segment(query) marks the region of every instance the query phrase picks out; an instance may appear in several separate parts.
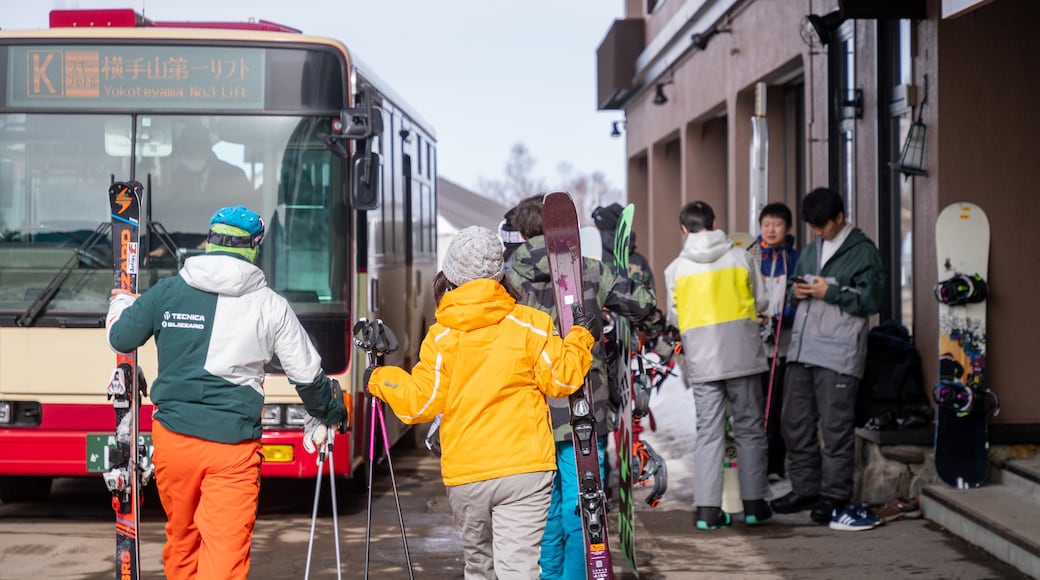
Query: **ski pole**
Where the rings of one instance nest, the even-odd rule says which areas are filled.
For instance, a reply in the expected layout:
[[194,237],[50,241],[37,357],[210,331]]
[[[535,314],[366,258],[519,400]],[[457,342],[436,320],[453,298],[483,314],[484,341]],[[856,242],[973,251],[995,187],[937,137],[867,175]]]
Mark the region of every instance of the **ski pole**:
[[[409,578],[414,579],[401,506],[389,450],[390,446],[381,401],[371,395],[366,388],[366,395],[371,399],[371,413],[369,423],[368,488],[367,496],[366,539],[364,578],[369,578],[372,517],[372,496],[375,456],[375,425],[378,418],[380,423],[382,438],[388,464],[401,532]],[[382,363],[382,355],[396,351],[399,345],[393,332],[379,319],[373,322],[361,317],[353,327],[355,345],[365,350],[369,369],[373,369]]]
[[308,547],[307,559],[304,579],[308,580],[311,565],[318,507],[320,496],[321,483],[325,464],[327,459],[329,466],[330,476],[329,480],[330,484],[333,524],[334,540],[336,559],[337,578],[341,580],[341,557],[338,528],[338,511],[336,494],[333,449],[333,443],[334,433],[330,432],[326,440],[319,449],[318,456],[318,471],[316,482]]
[[369,571],[371,538],[372,492],[373,475],[375,460],[375,427],[378,419],[380,425],[383,443],[389,470],[393,493],[396,505],[405,557],[410,579],[414,579],[401,506],[391,459],[384,415],[382,409],[382,403],[378,398],[370,396],[371,400],[370,435],[368,477],[368,503],[366,529],[366,543],[364,577],[368,579]]
[[365,549],[364,578],[367,580],[369,576],[370,550],[372,522],[372,494],[375,450],[374,452],[375,436],[375,415],[374,410],[376,402],[374,397],[368,395],[371,401],[373,411],[370,416],[369,425],[370,428],[369,433],[369,448],[367,472],[367,498],[366,521],[366,540]]
[[320,495],[320,487],[322,478],[324,462],[322,457],[323,449],[319,452],[318,475],[317,473],[312,512],[312,517],[309,538],[304,580],[308,580],[311,565],[318,507]]
[[782,306],[778,319],[774,339],[773,355],[771,363],[765,410],[764,424],[763,428],[767,430],[770,414],[770,408],[773,391],[775,371],[778,357],[778,350],[783,318],[783,308]]
[[[764,415],[764,429],[768,428],[771,401],[774,383],[774,377],[782,328],[783,316],[786,305],[786,291],[780,302],[780,308],[774,336],[773,355],[770,368],[770,374],[767,391],[767,397]],[[787,254],[785,250],[783,254],[785,279],[789,270],[789,265],[787,261]],[[776,263],[776,259],[774,256],[771,277],[775,274]]]
[[373,415],[378,414],[384,447],[389,470],[393,493],[396,505],[404,552],[410,579],[413,579],[412,567],[401,505],[392,463],[385,419],[382,407],[382,402],[373,396]]

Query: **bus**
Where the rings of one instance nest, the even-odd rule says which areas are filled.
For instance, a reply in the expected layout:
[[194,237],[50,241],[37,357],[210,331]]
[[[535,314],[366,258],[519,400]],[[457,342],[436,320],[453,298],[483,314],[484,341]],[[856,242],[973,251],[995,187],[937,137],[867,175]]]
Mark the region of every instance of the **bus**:
[[[325,372],[343,385],[351,415],[346,440],[335,446],[337,476],[350,477],[364,460],[367,420],[362,379],[366,358],[352,342],[352,320],[379,318],[395,332],[401,347],[384,362],[410,368],[418,359],[419,344],[435,315],[431,284],[436,269],[437,155],[434,130],[340,42],[267,21],[231,22],[154,22],[131,10],[54,10],[47,30],[0,31],[0,430],[0,501],[9,502],[46,499],[54,477],[86,476],[106,471],[115,423],[113,405],[105,396],[115,359],[105,337],[104,322],[113,276],[107,192],[112,181],[133,179],[143,184],[140,290],[177,273],[186,258],[201,252],[210,216],[221,207],[242,204],[261,214],[267,228],[258,259],[270,287],[289,300],[321,355]],[[315,456],[304,454],[301,444],[306,411],[275,359],[264,384],[262,477],[309,478],[317,475]],[[151,340],[137,355],[147,381],[156,376],[156,353]],[[150,449],[151,405],[145,400],[141,418],[142,444]],[[391,417],[388,427],[394,442],[408,429]]]

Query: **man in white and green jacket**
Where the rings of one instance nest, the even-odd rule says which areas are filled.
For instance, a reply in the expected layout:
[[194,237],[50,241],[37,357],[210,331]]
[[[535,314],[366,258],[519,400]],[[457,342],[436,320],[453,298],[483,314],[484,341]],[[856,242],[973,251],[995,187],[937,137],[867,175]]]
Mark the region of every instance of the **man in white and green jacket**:
[[108,343],[116,352],[130,352],[154,336],[158,354],[158,376],[152,384],[154,461],[157,486],[167,519],[163,561],[166,578],[246,578],[249,567],[249,552],[259,489],[264,367],[276,354],[312,418],[303,444],[311,451],[326,438],[328,429],[347,419],[335,400],[319,356],[287,301],[267,287],[264,273],[254,264],[264,232],[262,218],[241,205],[218,210],[211,219],[205,254],[187,259],[179,274],[162,280],[139,297],[119,289],[113,290],[107,319]]

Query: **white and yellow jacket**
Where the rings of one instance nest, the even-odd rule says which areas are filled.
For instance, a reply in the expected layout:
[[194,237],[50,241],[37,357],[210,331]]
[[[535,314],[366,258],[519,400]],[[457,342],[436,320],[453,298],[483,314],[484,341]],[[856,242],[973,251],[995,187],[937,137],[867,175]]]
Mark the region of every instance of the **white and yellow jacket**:
[[758,313],[767,310],[768,300],[754,260],[745,250],[734,246],[722,230],[711,230],[687,235],[679,256],[665,270],[669,323],[680,329],[686,365],[686,381],[704,383],[750,375],[769,370],[759,331]]

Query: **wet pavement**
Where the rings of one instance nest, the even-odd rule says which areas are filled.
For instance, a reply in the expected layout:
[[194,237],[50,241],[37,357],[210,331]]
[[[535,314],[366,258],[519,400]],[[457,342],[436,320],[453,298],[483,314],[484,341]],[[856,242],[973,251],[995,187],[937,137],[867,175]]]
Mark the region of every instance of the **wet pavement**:
[[[705,533],[692,527],[692,512],[674,499],[654,509],[639,503],[636,520],[637,563],[641,579],[752,578],[828,579],[885,578],[1023,578],[1012,568],[925,520],[900,521],[866,532],[836,532],[809,522],[807,513],[777,516],[768,525],[751,528],[737,522],[730,528]],[[99,479],[58,479],[50,502],[0,505],[0,579],[20,580],[36,577],[88,580],[112,579],[113,530],[107,495]],[[414,578],[453,579],[462,577],[461,548],[440,480],[438,461],[424,450],[394,451],[394,463]],[[315,482],[269,480],[264,483],[253,548],[252,579],[304,578]],[[372,532],[369,566],[370,578],[408,578],[394,499],[385,464],[378,469],[373,489]],[[339,522],[343,578],[364,578],[367,490],[362,478],[352,485],[340,483]],[[316,528],[310,578],[336,579],[336,562],[326,480]],[[142,515],[142,578],[161,578],[160,552],[163,539],[163,515],[151,495]],[[615,541],[613,547],[616,579],[635,579],[624,563]]]

